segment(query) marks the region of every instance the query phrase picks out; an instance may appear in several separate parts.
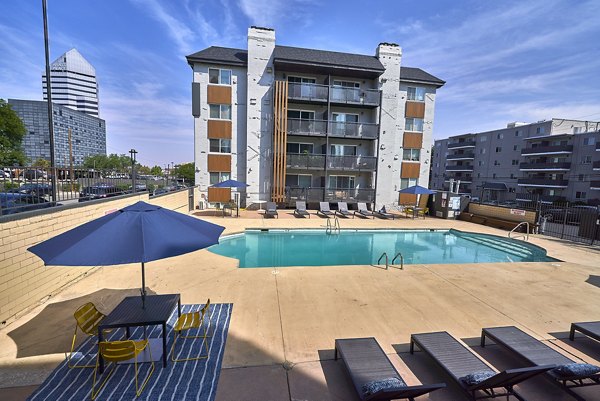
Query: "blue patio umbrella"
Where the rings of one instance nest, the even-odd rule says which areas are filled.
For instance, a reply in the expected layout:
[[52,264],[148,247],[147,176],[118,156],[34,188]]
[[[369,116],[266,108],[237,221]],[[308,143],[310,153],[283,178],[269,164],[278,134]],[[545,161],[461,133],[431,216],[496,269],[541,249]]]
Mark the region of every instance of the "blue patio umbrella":
[[213,185],[210,187],[230,188],[243,188],[249,186],[248,184],[234,180],[230,179],[230,180],[223,181]]
[[415,194],[419,195],[424,194],[435,194],[436,192],[437,191],[430,190],[427,188],[417,185],[413,185],[415,186],[408,187],[404,189],[402,189],[398,191],[399,193],[410,194]]
[[174,211],[140,201],[117,211],[84,224],[27,249],[42,259],[45,265],[78,266],[99,266],[140,263],[142,267],[142,300],[144,306],[145,298],[145,277],[144,264],[147,262],[184,254],[216,244],[224,228],[220,226]]

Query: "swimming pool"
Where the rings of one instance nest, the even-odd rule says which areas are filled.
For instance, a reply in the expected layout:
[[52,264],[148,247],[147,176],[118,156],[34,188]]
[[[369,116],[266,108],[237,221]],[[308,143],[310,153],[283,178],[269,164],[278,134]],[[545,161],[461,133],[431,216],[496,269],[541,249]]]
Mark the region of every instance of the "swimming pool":
[[248,230],[244,233],[222,238],[219,244],[208,248],[213,253],[238,259],[240,268],[305,266],[350,265],[374,265],[385,251],[391,261],[397,253],[402,253],[405,264],[438,264],[508,262],[536,262],[557,260],[547,256],[545,249],[526,242],[491,235],[448,230],[343,230],[338,234],[326,234],[324,230]]

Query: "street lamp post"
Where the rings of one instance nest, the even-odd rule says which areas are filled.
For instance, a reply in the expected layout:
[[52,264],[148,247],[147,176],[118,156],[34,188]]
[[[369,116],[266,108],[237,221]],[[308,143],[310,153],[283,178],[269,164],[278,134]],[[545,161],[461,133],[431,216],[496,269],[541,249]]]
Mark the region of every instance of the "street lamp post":
[[136,155],[138,152],[134,149],[129,150],[132,166],[132,189],[133,193],[136,193],[136,174],[135,169],[136,159]]
[[57,202],[57,178],[55,160],[54,138],[53,119],[50,70],[49,55],[48,26],[47,19],[47,7],[46,0],[42,0],[43,15],[44,35],[45,57],[46,83],[48,113],[49,135],[50,157],[50,168],[52,175],[51,181],[52,181],[51,191],[52,201]]

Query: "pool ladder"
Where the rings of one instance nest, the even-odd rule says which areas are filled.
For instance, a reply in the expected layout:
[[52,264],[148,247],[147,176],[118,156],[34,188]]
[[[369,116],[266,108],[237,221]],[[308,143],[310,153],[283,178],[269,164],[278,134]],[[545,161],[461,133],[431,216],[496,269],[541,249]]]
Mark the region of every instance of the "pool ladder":
[[[529,223],[524,221],[520,223],[516,226],[508,233],[508,237],[515,239],[522,238],[526,241],[528,241],[530,228]],[[525,225],[526,229],[526,230],[525,234],[523,234],[513,237],[511,237],[511,234],[515,232],[520,226]]]
[[389,264],[388,254],[385,251],[380,257],[377,262],[378,265],[380,265],[383,258],[385,258],[385,262],[386,270],[388,270],[390,266],[392,267],[399,268],[394,265],[394,264],[397,259],[400,258],[400,265],[399,269],[403,270],[403,256],[400,252],[396,254],[392,260],[392,264]]
[[337,233],[338,235],[340,232],[340,226],[339,221],[337,217],[334,217],[334,222],[332,223],[330,218],[327,219],[327,224],[326,233],[329,234]]

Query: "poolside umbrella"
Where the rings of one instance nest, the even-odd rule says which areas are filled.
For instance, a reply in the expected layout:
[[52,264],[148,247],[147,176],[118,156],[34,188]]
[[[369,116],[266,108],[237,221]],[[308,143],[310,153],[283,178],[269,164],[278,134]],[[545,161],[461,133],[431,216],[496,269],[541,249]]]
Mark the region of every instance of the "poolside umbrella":
[[399,193],[408,194],[413,194],[418,195],[417,200],[415,206],[415,211],[418,206],[419,202],[418,201],[419,196],[423,194],[435,194],[436,192],[437,191],[428,190],[430,189],[418,185],[414,185],[398,191]]
[[141,263],[142,271],[142,305],[145,306],[145,275],[144,264],[147,262],[184,254],[216,244],[224,228],[220,226],[174,211],[140,201],[117,211],[84,224],[27,249],[41,258],[46,265],[77,266],[102,266],[135,263]]
[[[211,187],[224,188],[244,188],[249,186],[249,185],[243,182],[238,181],[230,179],[218,183],[211,186]],[[239,205],[237,205],[238,209],[238,217],[239,215]]]

